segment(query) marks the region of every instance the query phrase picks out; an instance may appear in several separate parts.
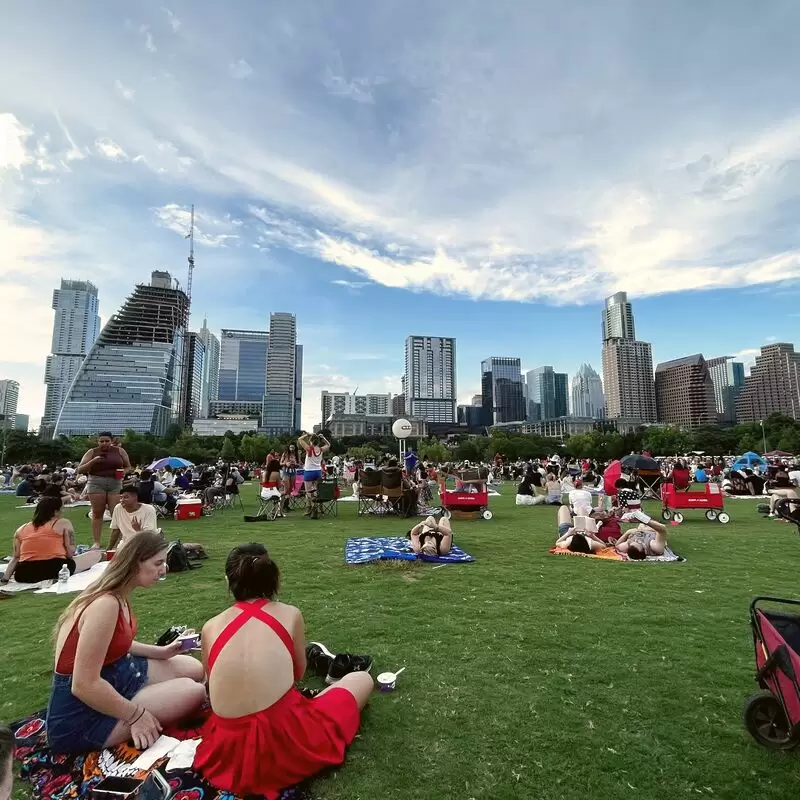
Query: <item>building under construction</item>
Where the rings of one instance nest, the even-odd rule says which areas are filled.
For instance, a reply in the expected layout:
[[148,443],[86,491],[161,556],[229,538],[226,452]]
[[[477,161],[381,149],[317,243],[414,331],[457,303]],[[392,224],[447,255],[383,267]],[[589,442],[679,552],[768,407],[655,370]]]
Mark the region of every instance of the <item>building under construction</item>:
[[173,422],[182,421],[186,385],[183,374],[190,298],[173,281],[168,272],[153,271],[150,284],[139,284],[118,311],[104,327],[73,381],[56,424],[55,435],[88,435],[107,430],[120,436],[126,429],[162,436]]

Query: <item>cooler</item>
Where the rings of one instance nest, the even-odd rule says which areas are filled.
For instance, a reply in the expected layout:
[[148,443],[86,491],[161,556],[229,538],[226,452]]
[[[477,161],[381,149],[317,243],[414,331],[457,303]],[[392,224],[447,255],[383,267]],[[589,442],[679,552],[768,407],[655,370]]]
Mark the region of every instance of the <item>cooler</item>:
[[200,518],[202,510],[202,501],[197,497],[192,499],[182,499],[177,501],[176,516],[176,520],[186,520]]

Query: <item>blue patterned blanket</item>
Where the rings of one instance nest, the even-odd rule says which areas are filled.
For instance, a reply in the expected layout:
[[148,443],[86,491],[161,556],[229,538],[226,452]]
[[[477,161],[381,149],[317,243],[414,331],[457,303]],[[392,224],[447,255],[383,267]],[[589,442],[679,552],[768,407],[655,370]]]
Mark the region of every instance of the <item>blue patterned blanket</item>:
[[345,563],[350,564],[362,564],[382,560],[420,560],[441,563],[459,563],[474,562],[474,558],[453,544],[450,551],[447,555],[434,557],[423,555],[417,556],[411,550],[409,538],[403,536],[397,537],[367,537],[349,538],[345,545]]

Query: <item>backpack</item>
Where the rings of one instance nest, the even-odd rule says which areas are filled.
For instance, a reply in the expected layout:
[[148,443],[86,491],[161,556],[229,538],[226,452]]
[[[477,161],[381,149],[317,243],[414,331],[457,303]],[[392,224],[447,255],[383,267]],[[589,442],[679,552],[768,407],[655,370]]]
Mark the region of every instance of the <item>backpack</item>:
[[169,572],[173,573],[187,571],[196,567],[190,562],[187,551],[179,539],[170,543],[167,550],[166,562]]

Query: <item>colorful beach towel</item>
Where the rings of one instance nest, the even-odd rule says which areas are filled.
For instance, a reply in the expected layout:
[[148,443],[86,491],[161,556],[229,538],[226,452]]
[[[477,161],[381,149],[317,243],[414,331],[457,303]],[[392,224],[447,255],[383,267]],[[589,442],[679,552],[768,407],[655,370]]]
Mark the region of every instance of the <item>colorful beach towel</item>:
[[[137,770],[132,764],[142,752],[126,744],[83,755],[54,755],[47,746],[45,712],[42,711],[10,725],[16,739],[15,759],[19,762],[21,779],[30,785],[33,800],[74,800],[87,796],[90,789],[105,777],[112,776],[145,778],[149,772]],[[153,767],[162,773],[173,790],[172,800],[236,800],[235,796],[216,789],[190,768],[164,771],[169,759],[163,758]],[[279,800],[309,800],[308,787],[305,784],[282,791]]]
[[363,564],[381,560],[420,560],[441,563],[463,563],[474,562],[474,558],[453,543],[451,550],[447,555],[439,556],[415,555],[411,549],[410,542],[406,536],[398,537],[367,537],[349,538],[345,545],[345,564]]
[[589,558],[596,558],[615,561],[624,561],[630,563],[670,563],[683,562],[687,559],[679,556],[667,546],[664,554],[660,556],[649,556],[644,559],[637,560],[628,558],[627,556],[617,552],[613,546],[609,546],[595,553],[590,554],[573,552],[565,548],[559,547],[552,547],[549,552],[553,554],[560,555],[582,556]]

